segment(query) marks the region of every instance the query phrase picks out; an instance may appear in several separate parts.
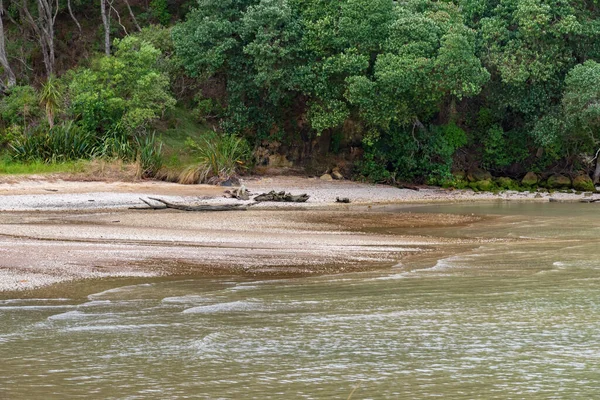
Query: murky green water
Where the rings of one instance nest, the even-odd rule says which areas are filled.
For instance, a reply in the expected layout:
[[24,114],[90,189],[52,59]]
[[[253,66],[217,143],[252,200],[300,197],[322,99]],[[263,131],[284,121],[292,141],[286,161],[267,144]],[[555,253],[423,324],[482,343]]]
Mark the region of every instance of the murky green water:
[[63,399],[67,398],[122,399],[347,399],[354,387],[353,399],[597,399],[600,388],[600,207],[592,204],[508,204],[502,205],[471,205],[419,208],[415,212],[437,211],[502,214],[496,221],[451,229],[412,229],[413,234],[504,239],[417,268],[409,263],[384,272],[268,281],[229,279],[170,280],[128,285],[121,283],[111,289],[82,298],[70,296],[62,299],[0,300],[0,399]]

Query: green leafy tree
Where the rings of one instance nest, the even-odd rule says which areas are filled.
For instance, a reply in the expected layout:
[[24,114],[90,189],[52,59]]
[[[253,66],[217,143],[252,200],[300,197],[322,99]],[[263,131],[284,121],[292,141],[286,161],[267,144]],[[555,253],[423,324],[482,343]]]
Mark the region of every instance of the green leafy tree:
[[228,68],[233,67],[241,55],[241,39],[239,35],[242,13],[252,2],[248,0],[198,0],[198,7],[192,10],[188,15],[186,21],[174,27],[172,34],[176,50],[189,74],[194,77],[209,77],[220,72],[227,73]]
[[352,103],[358,106],[363,117],[371,124],[385,129],[393,123],[421,125],[419,121],[426,120],[439,110],[440,102],[447,96],[458,99],[478,94],[489,78],[489,74],[482,66],[475,54],[474,35],[462,22],[457,8],[451,5],[431,3],[425,10],[421,10],[424,2],[416,1],[408,3],[414,7],[405,6],[398,11],[398,17],[390,29],[390,35],[383,53],[379,54],[375,63],[373,78],[363,75],[349,78],[347,97]]
[[161,52],[148,43],[134,36],[129,36],[122,40],[115,40],[114,45],[116,49],[114,56],[97,58],[90,68],[79,69],[73,74],[69,89],[71,104],[71,112],[84,128],[101,136],[112,131],[119,130],[128,135],[138,135],[147,133],[147,129],[153,121],[163,116],[164,112],[175,105],[175,100],[169,92],[169,78],[157,67]]
[[504,114],[507,120],[519,121],[521,128],[516,131],[532,131],[532,127],[540,117],[551,111],[561,100],[565,76],[577,61],[580,45],[587,43],[586,47],[595,41],[594,37],[599,33],[597,24],[590,23],[592,16],[587,7],[577,6],[575,2],[566,2],[558,0],[506,0],[485,3],[477,0],[462,0],[462,6],[477,16],[469,22],[478,30],[481,46],[480,55],[483,63],[494,76],[485,101],[499,114]]
[[[361,116],[369,126],[379,132],[367,147],[367,151],[377,149],[379,165],[386,165],[394,171],[404,170],[404,177],[411,176],[418,170],[418,174],[430,173],[437,162],[432,154],[441,155],[447,165],[447,154],[445,150],[452,147],[440,144],[444,142],[442,131],[426,128],[425,124],[441,111],[444,104],[450,104],[450,115],[455,114],[456,101],[479,94],[490,76],[476,55],[475,33],[465,26],[458,8],[451,4],[417,1],[410,1],[397,8],[397,16],[389,29],[389,35],[382,52],[378,55],[374,64],[372,77],[366,74],[349,77],[346,97],[359,111]],[[441,149],[430,154],[421,150],[436,148]],[[439,143],[433,137],[441,135]],[[392,134],[391,141],[386,135]]]
[[[570,71],[565,80],[566,87],[563,99],[563,105],[565,116],[571,128],[571,134],[576,135],[585,143],[589,146],[593,146],[597,147],[600,141],[600,64],[589,59],[585,63],[577,65]],[[598,183],[600,179],[600,163],[597,159],[594,175],[594,183]],[[599,149],[595,156],[597,157],[600,152]]]

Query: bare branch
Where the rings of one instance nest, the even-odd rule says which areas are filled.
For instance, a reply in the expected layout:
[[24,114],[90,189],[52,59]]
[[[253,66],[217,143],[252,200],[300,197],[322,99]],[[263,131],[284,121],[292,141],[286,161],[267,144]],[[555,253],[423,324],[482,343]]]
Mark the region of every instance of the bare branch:
[[55,9],[54,16],[50,0],[37,0],[37,4],[39,16],[37,20],[31,15],[28,7],[27,0],[22,0],[19,6],[21,14],[33,30],[36,35],[42,51],[43,59],[46,71],[48,77],[52,75],[54,71],[55,56],[54,47],[54,23],[58,10]]
[[123,28],[125,35],[128,35],[127,29],[125,27],[121,22],[120,14],[119,13],[113,5],[113,1],[111,1],[107,3],[111,6],[110,7],[115,13],[117,17],[117,20],[120,26]]
[[129,13],[133,21],[133,22],[138,30],[139,31],[141,31],[141,28],[137,21],[137,20],[131,8],[128,0],[124,0],[125,3]]
[[72,10],[71,4],[71,0],[67,0],[67,7],[70,15],[73,20],[77,26],[80,34],[81,36],[82,30],[81,26],[79,23]]

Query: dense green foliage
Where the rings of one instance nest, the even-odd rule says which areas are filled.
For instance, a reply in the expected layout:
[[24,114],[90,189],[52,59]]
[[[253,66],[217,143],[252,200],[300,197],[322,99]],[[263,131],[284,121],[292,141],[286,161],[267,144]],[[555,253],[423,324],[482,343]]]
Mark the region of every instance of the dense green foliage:
[[[593,3],[549,0],[439,1],[344,0],[335,2],[316,0],[199,0],[197,8],[191,11],[185,22],[175,27],[173,34],[175,46],[189,75],[220,82],[226,86],[226,98],[213,99],[227,105],[222,113],[224,130],[264,137],[301,137],[306,142],[325,132],[349,136],[346,125],[359,126],[365,152],[361,172],[375,179],[432,179],[448,177],[451,167],[464,168],[480,165],[498,172],[550,168],[558,159],[567,159],[571,166],[582,167],[581,158],[596,146],[592,106],[580,115],[586,100],[574,105],[580,89],[574,86],[583,85],[592,98],[600,83],[593,75],[591,60],[600,56],[596,38],[600,30],[599,11]],[[462,160],[453,160],[458,147],[468,150]],[[574,75],[585,81],[576,83]],[[586,67],[587,77],[580,76]]]
[[[405,180],[442,183],[452,178],[451,171],[480,168],[517,177],[528,171],[579,170],[591,172],[600,140],[600,7],[595,1],[529,0],[212,0],[173,4],[162,0],[152,0],[136,20],[127,20],[125,10],[111,34],[118,36],[113,42],[110,56],[96,56],[78,66],[36,81],[28,72],[19,72],[16,86],[7,87],[0,102],[1,142],[12,149],[16,158],[35,158],[32,151],[19,150],[38,142],[41,149],[53,134],[77,147],[81,138],[88,138],[94,151],[72,151],[60,157],[41,150],[38,159],[65,159],[99,156],[146,160],[143,168],[147,176],[159,169],[160,148],[152,133],[165,131],[176,103],[201,123],[212,125],[221,136],[189,144],[208,166],[210,157],[221,154],[227,165],[239,165],[239,156],[228,154],[228,145],[250,142],[243,154],[272,142],[295,163],[323,157],[328,151],[342,157],[352,149],[363,148],[362,158],[356,163],[356,175],[379,181]],[[7,52],[18,43],[28,52],[36,45],[9,28]],[[221,167],[206,167],[207,176],[222,176]],[[96,32],[94,51],[101,51],[100,35]],[[67,40],[64,34],[56,36],[60,46]],[[131,35],[139,21],[145,26]],[[83,3],[74,11],[90,10]],[[10,18],[22,18],[15,10]],[[61,7],[58,15],[69,15]]]

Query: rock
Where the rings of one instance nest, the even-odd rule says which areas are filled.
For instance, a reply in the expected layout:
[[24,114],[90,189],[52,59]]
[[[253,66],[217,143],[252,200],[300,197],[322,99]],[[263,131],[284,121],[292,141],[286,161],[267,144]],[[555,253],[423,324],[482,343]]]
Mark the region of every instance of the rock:
[[337,197],[336,200],[337,203],[343,203],[347,204],[351,202],[349,198],[343,198]]
[[547,183],[548,187],[551,188],[559,189],[564,188],[570,188],[571,186],[571,180],[569,177],[559,174],[554,174],[548,178]]
[[537,194],[533,197],[537,199],[538,198],[543,198],[543,196],[539,193],[535,193]]
[[287,159],[285,155],[275,154],[273,154],[268,156],[268,165],[275,168],[288,168],[293,166],[293,163]]
[[470,182],[474,182],[490,180],[491,182],[492,177],[490,173],[489,172],[482,169],[476,168],[478,169],[471,170],[467,175],[467,180]]
[[505,177],[500,177],[496,179],[496,183],[499,188],[506,189],[512,189],[515,185],[514,186],[514,182],[511,178]]
[[464,171],[460,171],[460,170],[458,171],[453,171],[452,174],[454,178],[454,179],[459,180],[465,180],[466,176],[466,172]]
[[537,184],[538,184],[539,180],[538,176],[533,172],[528,172],[524,177],[521,182],[524,185],[529,186],[533,186]]
[[327,181],[332,181],[333,179],[333,177],[329,174],[325,174],[320,177],[320,180]]
[[333,179],[338,180],[343,180],[344,178],[344,177],[341,173],[338,168],[334,168],[332,171],[331,175]]
[[232,176],[227,179],[227,180],[220,183],[220,185],[225,187],[238,186],[240,185],[240,181],[237,177],[233,176]]
[[247,201],[248,200],[251,193],[247,190],[245,186],[242,185],[242,186],[236,189],[230,190],[226,190],[225,192],[225,196],[223,197],[230,198],[235,198],[235,199]]
[[583,191],[595,191],[595,186],[593,183],[592,179],[586,174],[581,174],[573,179],[573,186],[576,190]]

